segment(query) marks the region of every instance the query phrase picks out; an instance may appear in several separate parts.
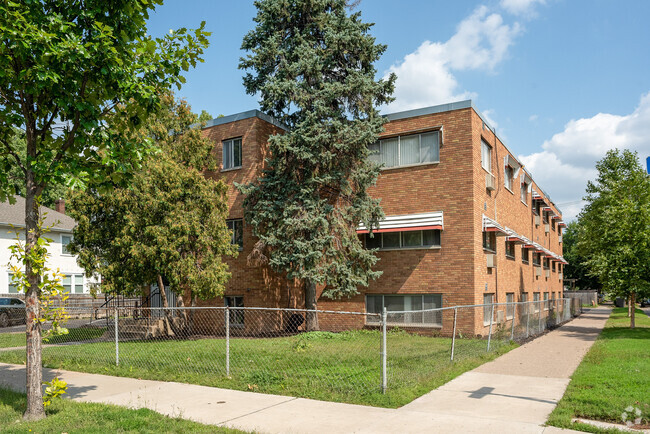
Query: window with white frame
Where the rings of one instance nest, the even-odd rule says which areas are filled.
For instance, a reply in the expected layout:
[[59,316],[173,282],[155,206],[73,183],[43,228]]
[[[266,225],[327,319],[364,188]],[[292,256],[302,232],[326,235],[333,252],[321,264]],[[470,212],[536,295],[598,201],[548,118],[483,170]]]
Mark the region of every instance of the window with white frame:
[[544,310],[548,310],[549,308],[549,292],[544,292],[543,296],[544,304]]
[[71,242],[72,240],[72,236],[68,235],[61,235],[61,239],[62,253],[64,255],[72,255],[72,253],[68,250],[68,246]]
[[7,292],[13,294],[17,294],[18,292],[18,283],[16,279],[14,278],[14,274],[12,273],[8,273],[8,281],[7,279],[8,285]]
[[540,294],[539,292],[535,292],[533,293],[534,311],[535,313],[539,312],[540,308]]
[[374,233],[372,237],[368,234],[365,234],[365,244],[367,249],[402,249],[423,248],[440,247],[441,241],[441,230],[432,229],[434,230],[420,230],[414,231],[392,232]]
[[439,162],[439,130],[426,133],[395,137],[381,140],[377,143],[373,144],[369,146],[370,154],[370,160],[378,164],[382,164],[386,168],[422,164],[435,162]]
[[230,169],[240,168],[242,165],[242,138],[223,140],[223,170]]
[[244,296],[224,296],[224,303],[225,307],[234,308],[243,308],[241,309],[229,309],[229,325],[232,327],[244,327]]
[[514,293],[506,293],[506,319],[512,319],[514,316],[515,309],[514,298]]
[[[393,325],[409,325],[442,326],[442,315],[441,311],[436,311],[431,309],[438,309],[442,307],[442,294],[381,295],[377,294],[368,294],[366,297],[366,313],[382,314],[385,307],[388,314],[387,323]],[[374,315],[368,317],[367,322],[370,324],[379,324],[379,316]],[[390,312],[406,312],[402,313],[389,314]]]
[[524,314],[528,314],[530,310],[529,307],[528,303],[527,305],[528,297],[528,293],[524,292],[523,291],[520,295],[521,302],[525,304],[522,304],[522,313]]
[[492,159],[492,148],[486,141],[482,140],[481,164],[484,169],[490,173],[492,172],[492,165],[491,167]]
[[514,169],[511,166],[507,165],[504,170],[504,184],[507,189],[512,192],[513,190]]
[[521,182],[520,192],[520,196],[521,200],[524,204],[528,205],[528,194],[529,184],[525,182]]
[[82,294],[84,291],[84,278],[83,274],[65,274],[63,277],[62,284],[65,292],[71,294],[73,293],[78,294]]
[[489,325],[491,321],[491,315],[493,311],[494,294],[484,294],[483,301],[483,325]]
[[240,250],[244,249],[243,248],[243,219],[232,219],[226,220],[227,228],[232,232],[231,239],[231,245],[238,245]]

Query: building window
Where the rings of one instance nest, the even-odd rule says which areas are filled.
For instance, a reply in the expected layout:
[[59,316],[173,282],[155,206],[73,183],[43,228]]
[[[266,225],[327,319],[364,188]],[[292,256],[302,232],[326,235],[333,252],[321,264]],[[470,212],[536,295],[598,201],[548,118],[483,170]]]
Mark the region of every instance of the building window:
[[543,296],[544,304],[544,310],[548,310],[549,308],[549,292],[544,292]]
[[241,168],[242,164],[242,139],[240,138],[223,141],[223,168],[224,170],[228,169]]
[[528,190],[529,184],[522,181],[520,189],[520,194],[521,200],[524,204],[528,205]]
[[492,147],[483,140],[482,139],[482,144],[481,163],[483,168],[490,173],[492,172],[491,161],[492,163]]
[[62,254],[65,255],[72,255],[72,253],[68,250],[68,246],[71,242],[72,240],[72,236],[66,235],[61,235]]
[[540,308],[540,294],[539,292],[535,292],[533,293],[534,311],[535,313],[539,312]]
[[552,262],[551,264],[552,272],[555,272],[556,271],[556,267],[555,262]]
[[543,258],[543,268],[545,269],[549,269],[549,259],[547,258]]
[[439,162],[439,130],[427,133],[404,136],[400,136],[382,140],[374,144],[369,146],[370,154],[370,160],[387,168],[420,164],[434,162]]
[[[244,309],[230,309],[229,312],[229,323],[231,327],[244,327]],[[225,307],[234,308],[244,308],[244,296],[224,296],[224,303]]]
[[74,293],[77,294],[83,294],[84,290],[83,274],[67,274],[63,276],[62,284],[64,291],[70,294]]
[[493,253],[496,253],[496,233],[494,232],[485,232],[484,230],[483,235],[483,247],[484,249]]
[[441,230],[420,230],[418,231],[390,232],[374,233],[372,237],[368,234],[365,234],[365,244],[367,249],[398,249],[421,248],[440,247],[441,241]]
[[515,242],[513,241],[506,241],[505,246],[505,251],[506,257],[511,259],[515,259]]
[[12,273],[8,273],[8,288],[7,292],[13,294],[17,294],[18,292],[18,283],[14,278],[14,274]]
[[522,246],[521,252],[522,262],[522,263],[527,264],[529,264],[529,261],[530,249]]
[[[366,295],[366,313],[382,314],[385,306],[388,314],[387,323],[394,325],[417,325],[438,326],[442,326],[442,315],[441,311],[432,311],[432,309],[438,309],[442,307],[442,294],[424,294],[420,295]],[[368,324],[379,324],[379,318],[375,315],[367,318]],[[391,311],[396,312],[407,312],[403,313],[390,314]]]
[[551,221],[551,229],[555,231],[555,219],[552,218]]
[[494,294],[484,294],[483,301],[483,320],[484,326],[486,326],[490,324],[491,319],[490,317],[493,311],[493,300]]
[[514,169],[509,165],[505,167],[504,174],[504,184],[507,189],[512,192],[513,191],[513,187]]
[[226,220],[227,227],[231,232],[232,236],[231,237],[231,245],[238,245],[240,250],[244,249],[243,248],[243,219],[232,219],[230,220]]
[[515,309],[514,298],[514,293],[506,293],[506,319],[512,319],[514,316]]
[[534,206],[532,210],[534,215],[540,215],[541,209],[541,205],[540,201],[534,201]]
[[536,266],[540,266],[541,262],[540,260],[541,254],[538,252],[534,252],[533,255],[533,265]]

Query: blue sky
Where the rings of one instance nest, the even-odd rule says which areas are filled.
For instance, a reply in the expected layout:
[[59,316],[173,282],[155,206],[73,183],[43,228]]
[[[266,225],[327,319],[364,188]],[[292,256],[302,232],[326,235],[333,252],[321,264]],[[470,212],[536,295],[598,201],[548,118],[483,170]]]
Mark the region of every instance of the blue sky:
[[[568,221],[579,212],[586,181],[596,177],[594,163],[613,147],[637,150],[644,161],[650,154],[650,25],[650,1],[560,0],[513,0],[473,1],[362,0],[358,8],[364,20],[376,23],[371,33],[389,48],[377,65],[378,77],[394,70],[398,76],[395,102],[382,110],[390,112],[445,103],[463,99],[472,99],[500,136],[563,211]],[[256,98],[245,94],[238,64],[242,37],[252,28],[255,9],[252,1],[168,0],[149,19],[149,33],[159,35],[180,27],[194,28],[204,19],[211,34],[211,47],[205,53],[205,62],[186,75],[188,83],[177,93],[188,100],[197,112],[204,109],[213,115],[236,113],[258,107]]]

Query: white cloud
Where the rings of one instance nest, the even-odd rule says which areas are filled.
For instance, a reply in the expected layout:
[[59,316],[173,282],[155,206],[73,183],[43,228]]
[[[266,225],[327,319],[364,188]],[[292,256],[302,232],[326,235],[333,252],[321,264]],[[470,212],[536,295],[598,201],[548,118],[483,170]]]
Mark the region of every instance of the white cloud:
[[425,41],[412,53],[406,55],[402,61],[394,64],[388,69],[387,74],[393,72],[398,76],[394,95],[397,99],[387,107],[386,111],[391,112],[439,104],[476,97],[474,93],[464,90],[459,90],[459,84],[452,71],[478,70],[492,71],[505,57],[516,36],[522,31],[519,23],[506,24],[500,14],[490,12],[486,6],[480,6],[457,26],[456,32],[447,42],[437,42]]
[[529,121],[533,122],[537,120],[538,119],[538,115],[536,114],[534,114],[529,117]]
[[531,18],[536,15],[535,8],[536,4],[545,4],[546,0],[501,0],[500,5],[502,8],[511,14]]
[[542,145],[543,151],[520,157],[525,166],[532,174],[539,185],[543,186],[556,203],[572,202],[564,211],[564,219],[574,219],[582,205],[574,203],[584,196],[587,181],[595,179],[597,175],[595,163],[605,155],[608,150],[616,148],[637,151],[642,162],[650,155],[650,93],[641,97],[639,104],[631,114],[622,116],[604,113],[599,113],[590,118],[584,118],[568,122],[563,131],[554,135]]

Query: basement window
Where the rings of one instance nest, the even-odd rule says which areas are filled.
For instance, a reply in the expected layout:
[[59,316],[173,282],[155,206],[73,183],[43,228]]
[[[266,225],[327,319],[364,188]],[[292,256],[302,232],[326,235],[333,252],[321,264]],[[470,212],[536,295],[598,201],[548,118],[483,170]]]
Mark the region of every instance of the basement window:
[[[368,294],[366,297],[366,313],[382,314],[385,306],[387,313],[387,325],[442,326],[442,312],[433,310],[438,309],[442,307],[442,294],[391,295],[372,295]],[[366,323],[378,325],[380,322],[379,315],[372,315],[367,317]]]

